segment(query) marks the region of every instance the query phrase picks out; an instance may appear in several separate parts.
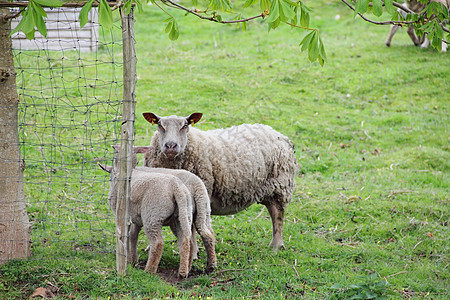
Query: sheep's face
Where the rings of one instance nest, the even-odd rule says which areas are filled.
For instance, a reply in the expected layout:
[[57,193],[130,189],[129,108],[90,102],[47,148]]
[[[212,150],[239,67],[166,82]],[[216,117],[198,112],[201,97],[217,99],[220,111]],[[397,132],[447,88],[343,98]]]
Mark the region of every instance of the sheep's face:
[[179,154],[184,152],[187,142],[187,136],[189,129],[189,125],[192,125],[198,122],[203,115],[200,113],[193,113],[187,118],[175,116],[164,117],[160,117],[152,113],[143,113],[145,119],[151,123],[158,125],[158,141],[161,152],[169,159],[175,159]]

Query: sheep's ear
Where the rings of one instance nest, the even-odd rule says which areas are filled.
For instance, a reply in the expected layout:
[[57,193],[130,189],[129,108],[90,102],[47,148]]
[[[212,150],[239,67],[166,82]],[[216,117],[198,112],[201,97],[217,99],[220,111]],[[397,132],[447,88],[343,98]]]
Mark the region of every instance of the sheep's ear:
[[111,173],[112,169],[112,167],[98,163],[98,166],[103,170],[109,173]]
[[150,123],[153,125],[158,123],[160,119],[160,117],[152,113],[143,113],[144,118]]
[[133,148],[133,152],[136,153],[146,153],[151,151],[152,149],[152,147],[150,146],[136,146],[134,147]]
[[199,121],[200,121],[201,117],[202,117],[202,113],[194,113],[192,114],[188,117],[186,119],[188,123],[188,124],[193,125]]
[[111,145],[111,146],[115,151],[120,152],[120,144],[114,144],[116,145]]

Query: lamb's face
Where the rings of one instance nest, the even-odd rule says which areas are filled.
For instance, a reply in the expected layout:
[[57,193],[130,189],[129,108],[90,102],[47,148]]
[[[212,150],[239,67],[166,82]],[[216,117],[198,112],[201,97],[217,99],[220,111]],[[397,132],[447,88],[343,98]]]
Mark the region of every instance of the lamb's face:
[[200,120],[202,114],[198,113],[191,114],[188,118],[175,116],[163,117],[159,117],[152,113],[144,113],[144,116],[150,123],[158,125],[158,143],[161,151],[168,159],[175,159],[179,155],[184,152],[188,140],[187,136],[189,131],[189,125],[193,125]]

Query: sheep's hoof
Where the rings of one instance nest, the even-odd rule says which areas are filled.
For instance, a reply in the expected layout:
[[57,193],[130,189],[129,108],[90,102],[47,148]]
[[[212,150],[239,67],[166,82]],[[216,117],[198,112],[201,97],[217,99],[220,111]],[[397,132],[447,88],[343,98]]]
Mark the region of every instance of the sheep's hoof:
[[391,44],[387,42],[385,44],[388,48],[389,46],[390,48]]
[[189,273],[186,273],[186,275],[183,271],[183,273],[178,273],[178,277],[180,280],[185,279],[187,278]]
[[209,274],[213,272],[216,268],[216,266],[214,265],[212,266],[207,266],[206,270],[206,274]]

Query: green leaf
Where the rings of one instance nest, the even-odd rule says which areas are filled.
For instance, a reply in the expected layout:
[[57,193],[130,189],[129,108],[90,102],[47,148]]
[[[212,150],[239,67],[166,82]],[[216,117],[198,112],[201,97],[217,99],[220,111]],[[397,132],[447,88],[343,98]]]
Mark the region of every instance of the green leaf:
[[381,16],[383,12],[382,5],[382,0],[372,0],[373,6],[373,14],[378,17],[380,17]]
[[42,6],[55,7],[61,7],[64,3],[64,2],[57,0],[33,0],[33,1]]
[[[143,5],[141,0],[134,0],[134,2],[135,2],[138,9],[139,14],[140,13],[144,12],[144,10]],[[131,6],[129,10],[127,13],[128,15],[131,11]]]
[[322,67],[324,66],[325,60],[320,56],[319,55],[318,60],[319,62]]
[[33,3],[29,2],[27,8],[28,11],[26,15],[23,15],[23,21],[22,30],[25,34],[28,39],[33,39],[35,34],[35,28],[34,30],[35,24],[34,15],[33,11],[32,4]]
[[268,19],[267,17],[267,22],[270,23],[274,22],[274,21],[280,17],[279,4],[278,5],[279,0],[273,0],[273,1],[271,4],[269,15]]
[[439,39],[443,39],[444,35],[444,32],[442,28],[439,23],[435,19],[436,24],[435,25],[435,31],[436,35]]
[[11,31],[10,36],[11,36],[19,31],[23,26],[26,14],[28,13],[28,10],[24,10],[22,13],[22,18],[18,25]]
[[106,29],[111,29],[113,26],[113,20],[112,13],[111,9],[106,1],[107,0],[100,0],[99,5],[99,23]]
[[315,31],[312,31],[308,34],[307,34],[299,44],[299,46],[302,46],[301,51],[303,51],[310,47],[309,46],[309,45],[315,33]]
[[89,11],[91,10],[94,0],[91,0],[87,2],[82,8],[79,15],[80,25],[82,28],[87,24],[89,15]]
[[327,57],[325,49],[322,41],[319,35],[319,54],[325,61],[327,58]]
[[269,8],[269,4],[267,0],[260,0],[260,8],[262,12],[267,11]]
[[384,0],[384,3],[386,11],[391,15],[394,15],[396,12],[396,10],[394,6],[393,5],[393,0]]
[[300,25],[304,27],[309,27],[310,17],[309,10],[306,6],[302,4],[301,7],[301,12]]
[[232,9],[232,5],[230,1],[231,0],[210,0],[209,7],[213,10],[231,11]]
[[[35,24],[39,32],[45,37],[47,37],[47,32],[46,25],[43,19],[43,17],[41,13],[42,7],[33,2],[32,1],[32,5],[34,8],[33,12],[34,16]],[[35,7],[38,6],[39,8]],[[34,27],[33,30],[34,32]]]
[[47,14],[43,8],[35,1],[30,1],[30,2],[32,5],[33,9],[37,11],[40,16],[47,17]]
[[310,62],[314,62],[318,57],[319,55],[318,36],[317,32],[315,32],[308,49],[308,57],[310,61]]
[[369,1],[367,0],[357,0],[355,7],[354,15],[356,16],[359,13],[363,14],[363,13],[367,12],[368,8]]
[[245,8],[246,8],[255,4],[258,0],[246,0],[246,1],[243,6]]
[[289,0],[281,0],[279,1],[280,5],[280,13],[284,16],[282,19],[282,21],[286,21],[295,17],[295,14],[294,9],[291,5]]

